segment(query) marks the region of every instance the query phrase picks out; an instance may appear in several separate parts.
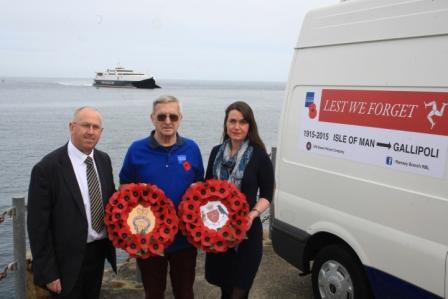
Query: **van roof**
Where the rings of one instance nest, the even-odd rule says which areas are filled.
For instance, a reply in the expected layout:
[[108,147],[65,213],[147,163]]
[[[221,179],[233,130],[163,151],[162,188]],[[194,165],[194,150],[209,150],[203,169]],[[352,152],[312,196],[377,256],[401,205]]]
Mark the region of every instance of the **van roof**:
[[296,47],[301,48],[340,44],[396,39],[433,35],[448,34],[448,1],[444,0],[353,0],[351,1],[342,1],[334,5],[311,11],[306,15]]

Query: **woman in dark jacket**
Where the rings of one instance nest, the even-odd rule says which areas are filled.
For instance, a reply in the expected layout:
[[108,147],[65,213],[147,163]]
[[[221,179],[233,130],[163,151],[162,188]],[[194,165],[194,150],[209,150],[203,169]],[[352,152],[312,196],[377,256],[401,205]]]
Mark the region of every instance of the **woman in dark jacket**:
[[[273,196],[274,184],[274,173],[271,161],[266,151],[264,144],[259,136],[257,127],[253,112],[247,103],[239,101],[232,104],[226,109],[224,122],[223,143],[213,148],[209,159],[206,174],[206,179],[216,179],[227,180],[237,186],[245,196],[251,210],[248,216],[248,227],[247,238],[236,247],[219,254],[207,253],[205,269],[207,281],[220,287],[222,293],[221,298],[247,298],[260,264],[262,256],[262,249],[263,229],[259,216],[268,208]],[[257,200],[258,190],[259,195]]]

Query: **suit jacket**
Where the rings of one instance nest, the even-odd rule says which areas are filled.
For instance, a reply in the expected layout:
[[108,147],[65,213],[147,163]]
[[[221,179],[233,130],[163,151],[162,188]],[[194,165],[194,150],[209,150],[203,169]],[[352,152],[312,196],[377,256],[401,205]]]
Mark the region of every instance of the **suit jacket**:
[[[28,207],[27,226],[33,260],[33,267],[34,281],[37,285],[45,287],[46,284],[60,277],[64,295],[71,291],[78,277],[82,263],[87,242],[88,223],[81,193],[68,153],[67,144],[47,155],[38,163],[34,167],[32,171],[28,195]],[[94,157],[101,185],[104,207],[115,190],[110,157],[105,153],[95,149]],[[116,259],[115,250],[110,241],[107,247],[106,257],[116,272]]]

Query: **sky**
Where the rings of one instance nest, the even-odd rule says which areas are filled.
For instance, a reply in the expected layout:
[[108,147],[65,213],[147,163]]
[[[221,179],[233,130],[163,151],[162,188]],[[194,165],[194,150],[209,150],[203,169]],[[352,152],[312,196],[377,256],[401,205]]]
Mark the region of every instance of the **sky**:
[[93,78],[96,72],[119,66],[126,67],[152,75],[157,79],[256,81],[286,81],[293,52],[304,16],[309,10],[336,3],[340,0],[119,0],[78,0],[74,1],[48,0],[31,1],[27,0],[0,0],[0,77],[48,77]]

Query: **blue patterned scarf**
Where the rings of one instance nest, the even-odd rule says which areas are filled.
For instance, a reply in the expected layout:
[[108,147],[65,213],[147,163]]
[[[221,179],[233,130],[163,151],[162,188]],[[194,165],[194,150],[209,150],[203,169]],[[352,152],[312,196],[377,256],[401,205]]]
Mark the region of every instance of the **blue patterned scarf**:
[[230,156],[230,140],[226,140],[220,147],[214,161],[213,168],[213,174],[214,178],[223,180],[227,180],[232,183],[240,189],[241,189],[241,183],[245,168],[250,160],[253,152],[253,147],[249,145],[249,141],[247,140],[243,142],[237,151],[233,156]]

